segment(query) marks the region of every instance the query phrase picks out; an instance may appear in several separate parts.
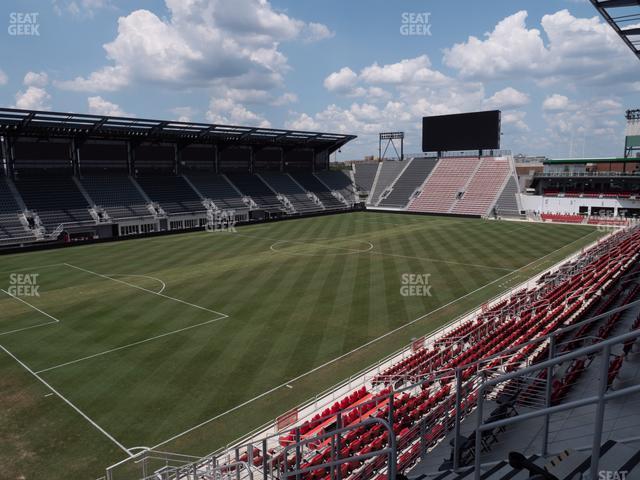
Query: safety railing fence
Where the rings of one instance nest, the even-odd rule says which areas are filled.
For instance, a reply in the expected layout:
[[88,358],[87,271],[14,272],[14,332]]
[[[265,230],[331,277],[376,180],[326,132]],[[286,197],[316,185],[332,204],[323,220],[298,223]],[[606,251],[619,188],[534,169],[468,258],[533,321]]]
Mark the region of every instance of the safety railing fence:
[[633,177],[640,178],[640,174],[637,172],[617,172],[613,171],[597,172],[586,172],[574,171],[570,172],[560,171],[555,171],[551,171],[541,172],[535,172],[534,175],[536,177],[567,177],[571,178],[578,177]]
[[405,154],[405,158],[454,158],[458,157],[462,158],[469,157],[506,157],[512,155],[512,151],[505,149],[490,149],[486,150],[451,151],[436,153],[438,152],[425,152]]
[[[612,365],[623,357],[621,352],[630,351],[629,346],[636,344],[640,335],[640,330],[633,330],[627,333],[567,352],[554,356],[550,354],[549,359],[517,371],[501,375],[484,381],[479,385],[475,427],[473,434],[473,456],[474,478],[480,480],[482,473],[483,456],[486,451],[484,440],[499,430],[535,419],[541,419],[543,423],[539,450],[540,456],[547,456],[549,452],[550,421],[553,415],[590,405],[595,405],[595,413],[592,417],[593,426],[590,470],[591,478],[598,478],[600,453],[603,437],[604,418],[608,402],[640,392],[640,383],[612,390]],[[507,384],[518,382],[525,382],[532,377],[542,379],[538,392],[543,400],[541,407],[528,409],[514,416],[499,418],[492,416],[484,418],[491,392]],[[569,401],[554,396],[557,386],[553,385],[554,373],[569,363],[569,368],[562,371],[564,378],[571,376],[571,368],[578,364],[580,371],[573,370],[574,373],[581,373],[587,368],[597,368],[597,381],[593,386],[593,394]],[[593,362],[596,366],[589,367],[586,362]]]
[[158,450],[151,450],[143,449],[132,457],[109,467],[106,471],[105,480],[141,479],[140,480],[151,478],[158,480],[164,480],[169,472],[174,472],[176,468],[193,463],[199,459],[199,457]]

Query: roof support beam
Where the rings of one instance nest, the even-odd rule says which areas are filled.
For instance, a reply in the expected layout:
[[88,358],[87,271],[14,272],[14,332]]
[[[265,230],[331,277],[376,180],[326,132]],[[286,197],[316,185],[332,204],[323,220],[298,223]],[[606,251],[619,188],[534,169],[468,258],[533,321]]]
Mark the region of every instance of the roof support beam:
[[[640,0],[590,0],[593,5],[605,20],[628,46],[638,59],[640,59],[640,50],[636,44],[637,42],[631,39],[630,36],[640,35],[640,28],[635,27],[624,30],[622,24],[623,20],[610,14],[608,9],[623,8],[629,8],[638,7],[637,15],[640,15]],[[624,16],[629,18],[629,15]]]

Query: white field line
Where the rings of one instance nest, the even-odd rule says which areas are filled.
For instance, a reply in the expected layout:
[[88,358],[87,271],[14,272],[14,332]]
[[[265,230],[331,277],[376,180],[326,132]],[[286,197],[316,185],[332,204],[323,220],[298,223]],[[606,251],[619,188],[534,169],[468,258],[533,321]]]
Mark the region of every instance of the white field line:
[[3,346],[0,344],[0,348],[11,357],[19,364],[39,381],[47,387],[50,391],[56,395],[105,436],[122,450],[130,457],[133,457],[133,454],[110,434],[95,422],[77,407],[31,369]]
[[84,272],[122,284],[171,300],[205,311],[224,317],[229,317],[226,314],[197,305],[177,298],[166,295],[162,293],[158,292],[121,280],[83,268],[67,263],[63,264],[67,266]]
[[152,447],[152,451],[202,427],[247,405],[252,403],[313,373],[379,341],[445,308],[467,297],[476,293],[509,276],[514,274],[575,243],[592,234],[598,232],[594,230],[559,248],[539,258],[476,289],[419,317],[357,347],[302,374],[264,392],[228,410],[206,420]]
[[307,245],[314,246],[318,246],[322,248],[337,249],[344,251],[344,253],[338,253],[333,255],[346,255],[371,252],[374,249],[374,245],[370,242],[367,241],[357,240],[359,242],[368,244],[367,249],[361,250],[338,247],[326,246],[319,244],[286,240],[281,240],[274,243],[270,246],[270,250],[277,253],[283,253],[288,255],[301,256],[318,256],[313,254],[290,252],[283,251],[276,248],[277,245],[285,243],[301,243]]
[[158,294],[163,292],[166,288],[166,286],[165,282],[156,277],[146,275],[124,274],[105,274],[105,276],[110,278],[115,277],[128,277],[145,278],[157,281],[161,284],[161,287],[159,291],[155,292],[154,293]]
[[275,252],[291,255],[305,255],[286,252],[272,248],[277,244],[285,242],[312,246],[318,246],[324,248],[342,250],[355,254],[362,253],[369,253],[375,255],[395,257],[411,259],[439,263],[452,264],[462,266],[467,266],[477,268],[498,270],[512,272],[517,271],[515,270],[499,267],[485,265],[451,261],[426,257],[413,257],[387,253],[374,250],[371,242],[366,241],[353,238],[351,240],[369,244],[372,248],[365,250],[359,250],[330,245],[317,244],[312,242],[301,241],[295,240],[277,239],[265,237],[235,233],[229,233],[229,235],[235,235],[244,237],[276,242],[269,249]]
[[33,267],[16,268],[9,271],[4,271],[0,272],[0,276],[2,274],[10,274],[14,272],[21,271],[33,270],[34,271],[41,269],[65,265],[62,263],[59,263],[55,264],[50,264],[41,266]]
[[7,335],[35,328],[57,323],[61,321],[54,317],[38,308],[26,301],[12,294],[5,290],[0,289],[3,292],[13,298],[25,304],[31,308],[51,319],[51,321],[32,326],[26,327],[4,332],[0,332],[0,336]]
[[36,372],[38,374],[47,372],[87,360],[125,349],[152,341],[171,335],[209,324],[228,318],[228,315],[223,316],[194,325],[186,327],[135,342],[94,354],[83,357],[57,365],[40,370]]

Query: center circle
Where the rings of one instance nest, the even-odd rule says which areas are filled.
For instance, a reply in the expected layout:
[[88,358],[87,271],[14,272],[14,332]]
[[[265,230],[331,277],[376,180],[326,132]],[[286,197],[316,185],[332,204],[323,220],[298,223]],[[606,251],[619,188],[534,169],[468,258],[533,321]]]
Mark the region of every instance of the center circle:
[[316,257],[330,255],[338,256],[359,254],[371,251],[374,247],[371,242],[360,240],[343,240],[339,241],[333,240],[313,240],[307,241],[281,240],[271,244],[270,249],[274,252],[297,256],[311,256]]

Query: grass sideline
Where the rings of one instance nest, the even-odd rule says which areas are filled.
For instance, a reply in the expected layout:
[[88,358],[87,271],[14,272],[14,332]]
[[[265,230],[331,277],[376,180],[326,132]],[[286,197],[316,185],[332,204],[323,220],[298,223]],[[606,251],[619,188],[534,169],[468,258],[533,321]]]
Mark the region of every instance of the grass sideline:
[[[117,444],[92,425],[59,396],[51,394],[51,387],[125,448],[161,445],[164,450],[203,456],[408,343],[412,337],[428,333],[458,315],[543,270],[603,235],[591,226],[533,224],[360,212],[241,227],[236,234],[202,232],[0,257],[0,288],[9,289],[11,272],[38,273],[40,297],[27,298],[28,305],[0,292],[0,332],[17,330],[48,321],[43,312],[61,322],[0,336],[0,344],[12,355],[0,351],[0,438],[8,440],[0,455],[6,478],[95,478],[126,455]],[[403,273],[430,274],[432,297],[406,297],[399,294]],[[393,330],[398,331],[308,375],[304,374]],[[193,427],[214,418],[201,427],[180,436]],[[295,378],[290,388],[276,388]]]

